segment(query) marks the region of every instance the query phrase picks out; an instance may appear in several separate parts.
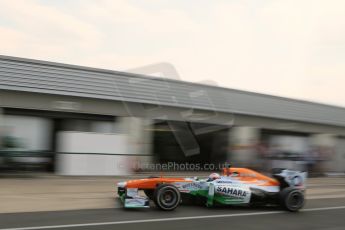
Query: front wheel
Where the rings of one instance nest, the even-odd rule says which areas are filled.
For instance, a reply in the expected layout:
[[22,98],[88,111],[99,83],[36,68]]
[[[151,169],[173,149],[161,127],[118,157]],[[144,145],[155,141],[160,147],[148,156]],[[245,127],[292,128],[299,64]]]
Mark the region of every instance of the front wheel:
[[171,211],[175,209],[180,203],[181,199],[181,195],[179,191],[174,185],[168,184],[161,184],[155,190],[153,199],[156,206],[161,209],[167,211]]
[[289,187],[285,188],[280,192],[280,202],[283,208],[284,208],[289,211],[294,212],[295,212],[301,209],[304,205],[305,201],[304,197],[304,193],[301,190]]

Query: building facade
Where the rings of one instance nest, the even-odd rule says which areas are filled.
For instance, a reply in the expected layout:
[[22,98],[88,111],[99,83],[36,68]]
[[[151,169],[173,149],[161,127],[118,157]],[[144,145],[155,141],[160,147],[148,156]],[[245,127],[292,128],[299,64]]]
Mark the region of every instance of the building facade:
[[9,161],[16,165],[44,165],[44,170],[49,170],[64,175],[120,175],[142,170],[158,170],[146,166],[157,163],[181,163],[200,164],[231,162],[236,165],[256,168],[265,170],[276,167],[286,167],[319,172],[345,173],[345,108],[218,87],[128,73],[12,57],[0,56],[0,128],[2,161]]

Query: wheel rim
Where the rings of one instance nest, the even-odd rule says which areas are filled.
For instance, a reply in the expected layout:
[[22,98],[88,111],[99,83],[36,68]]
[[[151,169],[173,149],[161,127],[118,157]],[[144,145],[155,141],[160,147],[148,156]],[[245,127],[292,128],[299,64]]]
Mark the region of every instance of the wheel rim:
[[294,209],[298,209],[299,208],[303,205],[304,201],[303,196],[300,192],[291,192],[289,196],[287,201],[288,201],[289,206]]
[[166,190],[161,193],[160,200],[161,204],[167,207],[169,207],[175,204],[177,199],[176,195],[174,191],[169,189],[170,190]]

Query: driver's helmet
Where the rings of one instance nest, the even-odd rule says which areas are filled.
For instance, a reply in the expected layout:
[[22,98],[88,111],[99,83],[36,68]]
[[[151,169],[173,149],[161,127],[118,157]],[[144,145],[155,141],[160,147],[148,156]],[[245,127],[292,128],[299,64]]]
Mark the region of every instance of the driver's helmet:
[[218,179],[220,179],[220,175],[217,173],[213,173],[209,175],[208,180],[208,181],[212,181]]

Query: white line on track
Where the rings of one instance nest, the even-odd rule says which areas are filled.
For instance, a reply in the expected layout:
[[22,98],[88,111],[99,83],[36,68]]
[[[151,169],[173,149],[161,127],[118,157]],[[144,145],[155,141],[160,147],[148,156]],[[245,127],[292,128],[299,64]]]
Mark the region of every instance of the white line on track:
[[320,194],[322,195],[310,195],[306,198],[307,200],[322,199],[330,199],[341,198],[345,198],[345,194],[339,195],[324,195]]
[[[205,219],[216,218],[235,217],[246,216],[267,215],[284,213],[287,211],[271,211],[267,212],[262,212],[242,213],[230,214],[212,215],[196,216],[184,217],[162,218],[151,219],[133,220],[124,221],[104,222],[92,223],[76,224],[58,225],[44,226],[26,227],[12,228],[0,229],[1,230],[24,230],[47,229],[54,229],[69,228],[78,227],[101,226],[109,225],[130,224],[142,223],[159,222],[183,220]],[[336,207],[331,207],[313,208],[305,209],[301,210],[301,212],[324,211],[330,210],[345,209],[345,206],[340,206]]]

